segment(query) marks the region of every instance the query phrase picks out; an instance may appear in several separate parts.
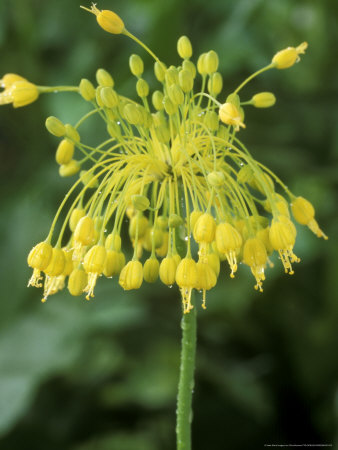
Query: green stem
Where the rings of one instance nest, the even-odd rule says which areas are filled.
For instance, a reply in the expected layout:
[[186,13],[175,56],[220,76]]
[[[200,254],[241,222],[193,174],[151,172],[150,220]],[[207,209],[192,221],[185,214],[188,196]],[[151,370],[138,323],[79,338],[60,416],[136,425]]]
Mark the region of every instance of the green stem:
[[[192,411],[192,397],[194,386],[195,354],[196,354],[196,332],[197,326],[196,317],[197,317],[195,306],[189,313],[183,315],[181,323],[182,333],[181,359],[177,401],[177,419],[176,424],[177,450],[191,450],[191,433]],[[192,298],[192,305],[194,302],[194,298]]]

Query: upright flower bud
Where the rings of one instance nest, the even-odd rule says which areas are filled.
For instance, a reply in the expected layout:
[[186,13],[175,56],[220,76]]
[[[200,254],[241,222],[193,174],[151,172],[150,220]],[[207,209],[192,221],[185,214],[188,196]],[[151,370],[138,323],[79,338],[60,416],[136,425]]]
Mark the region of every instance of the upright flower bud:
[[180,105],[182,104],[184,100],[184,96],[183,92],[181,88],[178,84],[173,84],[169,87],[168,91],[168,95],[170,99],[174,105]]
[[223,79],[220,73],[218,72],[214,72],[216,73],[212,73],[208,81],[208,90],[211,95],[216,96],[222,91],[223,85]]
[[164,107],[163,101],[164,95],[161,91],[156,90],[155,92],[154,90],[152,97],[152,101],[154,108],[158,111],[162,110]]
[[219,59],[217,53],[214,51],[212,50],[208,52],[205,57],[205,69],[208,74],[211,74],[217,71],[219,63]]
[[149,200],[146,196],[142,195],[134,195],[131,197],[132,203],[135,209],[142,212],[148,209],[150,205],[150,201]]
[[179,72],[179,84],[184,93],[186,93],[190,92],[193,88],[194,80],[192,74],[189,70],[184,69]]
[[143,60],[142,60],[140,56],[136,54],[132,54],[129,59],[129,66],[132,74],[138,77],[139,77],[143,74],[144,68]]
[[139,78],[136,84],[136,89],[137,93],[140,98],[144,98],[148,96],[149,92],[149,87],[148,83],[144,80],[145,79]]
[[81,79],[81,81],[79,87],[79,92],[82,97],[87,101],[91,101],[95,99],[95,89],[92,83],[87,79]]
[[163,82],[165,78],[166,71],[166,67],[164,63],[157,61],[156,61],[154,65],[154,72],[156,77],[159,82]]
[[96,78],[98,85],[102,86],[103,87],[114,87],[114,81],[111,75],[105,69],[101,68],[99,68],[96,73]]
[[181,36],[178,40],[177,45],[177,49],[179,56],[183,59],[187,59],[191,58],[192,54],[192,46],[190,41],[188,37],[186,36]]

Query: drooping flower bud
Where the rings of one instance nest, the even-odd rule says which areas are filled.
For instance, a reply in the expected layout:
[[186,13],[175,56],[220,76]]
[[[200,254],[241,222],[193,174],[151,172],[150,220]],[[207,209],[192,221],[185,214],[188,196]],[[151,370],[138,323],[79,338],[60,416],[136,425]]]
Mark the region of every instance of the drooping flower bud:
[[141,262],[133,260],[128,262],[126,266],[124,266],[120,274],[119,283],[124,290],[138,289],[141,287],[143,280],[143,268]]

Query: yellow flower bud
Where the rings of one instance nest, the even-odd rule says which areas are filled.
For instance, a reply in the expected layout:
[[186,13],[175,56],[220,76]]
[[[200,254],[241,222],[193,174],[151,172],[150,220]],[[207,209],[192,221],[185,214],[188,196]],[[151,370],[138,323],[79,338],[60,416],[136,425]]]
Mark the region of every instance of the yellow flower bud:
[[119,283],[124,290],[138,289],[141,287],[143,280],[143,268],[141,262],[133,260],[128,262],[126,266],[125,265],[121,271],[119,279]]
[[65,135],[66,131],[65,125],[57,118],[53,116],[51,116],[46,119],[45,125],[48,131],[53,135],[59,137],[61,137]]
[[297,47],[288,47],[280,51],[275,54],[272,60],[272,64],[278,69],[285,69],[290,67],[294,65],[299,59],[299,55],[304,53],[308,46],[307,42],[304,42]]
[[121,18],[117,14],[112,11],[108,10],[99,10],[94,3],[92,4],[91,9],[81,6],[81,8],[86,10],[96,15],[96,19],[100,27],[104,30],[110,33],[115,34],[120,34],[124,32],[125,28],[124,24]]
[[67,139],[63,139],[59,144],[56,153],[55,157],[56,161],[59,165],[67,164],[72,160],[74,153],[74,144],[70,141]]
[[216,228],[216,234],[215,232],[217,250],[221,255],[225,255],[231,268],[231,272],[230,277],[233,278],[234,274],[237,270],[237,260],[236,256],[241,248],[242,242],[242,238],[240,234],[233,226],[228,223],[220,223]]
[[73,159],[66,164],[62,164],[59,168],[59,174],[61,177],[65,177],[72,176],[79,172],[81,166],[80,166],[79,162]]
[[214,111],[207,111],[207,112],[204,117],[204,123],[209,130],[214,132],[218,130],[219,126],[219,119],[217,113]]
[[78,222],[75,229],[74,234],[74,240],[80,243],[85,246],[90,244],[94,241],[95,235],[94,222],[92,218],[88,216],[83,216]]
[[132,74],[138,77],[139,77],[143,74],[144,68],[143,60],[142,60],[140,56],[136,54],[132,54],[129,59],[129,66]]
[[27,259],[28,265],[34,269],[38,269],[40,271],[46,269],[51,260],[53,251],[52,247],[49,243],[45,242],[41,242],[34,246],[30,252]]
[[169,286],[173,285],[175,282],[175,277],[178,264],[177,260],[172,256],[167,256],[161,261],[159,269],[159,275],[162,282],[163,283]]
[[68,284],[68,290],[72,296],[78,296],[82,294],[83,293],[88,281],[88,277],[87,273],[83,270],[77,268],[72,271],[69,277]]
[[299,258],[293,253],[293,247],[295,243],[296,233],[295,227],[289,219],[284,216],[279,216],[277,220],[273,220],[270,228],[269,237],[270,242],[273,249],[278,251],[284,267],[286,273],[294,274],[291,263],[295,262],[299,262]]
[[213,270],[215,273],[216,277],[218,277],[220,270],[220,259],[218,254],[214,252],[215,253],[207,253],[203,258],[203,262],[207,263]]
[[218,187],[223,185],[225,181],[225,178],[223,172],[217,171],[213,171],[208,174],[207,179],[210,185],[214,187]]
[[182,64],[182,69],[185,70],[189,71],[194,79],[196,76],[196,67],[194,63],[192,61],[188,60],[184,60]]
[[188,70],[187,70],[184,69],[179,72],[179,84],[183,92],[186,93],[190,92],[193,88],[194,80],[191,72]]
[[254,173],[252,168],[248,165],[245,165],[241,167],[237,174],[237,178],[238,182],[242,184],[247,183],[251,183],[254,179]]
[[62,274],[65,277],[70,275],[74,268],[73,255],[73,250],[70,250],[66,248],[63,248],[63,250],[65,257],[65,265],[64,270]]
[[94,188],[98,187],[98,179],[96,178],[94,178],[94,174],[92,172],[83,170],[80,173],[80,177],[81,181],[85,187],[90,188]]
[[313,206],[309,201],[302,197],[297,197],[292,202],[291,207],[292,213],[296,221],[302,225],[306,225],[313,219],[315,215],[315,211]]
[[149,283],[153,283],[158,279],[159,273],[159,266],[160,266],[159,262],[156,258],[152,257],[151,257],[146,260],[144,264],[143,271],[144,280]]
[[58,248],[53,248],[52,252],[52,256],[48,265],[44,270],[44,271],[47,275],[51,277],[55,277],[61,275],[64,270],[66,261],[65,256],[65,255],[62,249]]
[[117,250],[108,250],[106,256],[103,272],[106,277],[111,277],[119,274],[124,266],[125,264],[125,257],[123,253],[121,251]]
[[164,234],[161,228],[157,227],[148,227],[145,233],[144,237],[143,246],[147,251],[151,251],[153,247],[153,244],[155,249],[161,247],[163,243]]
[[163,232],[163,241],[161,246],[157,248],[156,249],[156,255],[160,257],[165,257],[166,254],[167,256],[168,251],[169,237],[169,233],[167,232]]
[[9,95],[11,96],[13,105],[14,108],[21,107],[25,106],[37,100],[39,96],[39,92],[37,86],[25,80],[20,80],[13,83],[10,88]]
[[77,224],[81,218],[85,216],[85,210],[82,208],[74,208],[70,216],[69,222],[69,226],[71,231],[74,232],[75,229]]
[[158,91],[154,91],[152,95],[152,101],[154,108],[158,111],[162,110],[164,107],[163,100],[164,96],[162,92],[157,90]]
[[307,225],[310,230],[318,237],[323,237],[324,239],[328,239],[324,232],[320,229],[318,224],[314,217],[315,215],[315,211],[313,205],[309,201],[302,197],[298,197],[293,200],[291,206],[292,214],[297,222],[303,225]]
[[169,217],[168,222],[168,226],[171,228],[175,228],[179,226],[183,223],[183,218],[176,214],[171,214]]
[[204,63],[205,65],[205,69],[207,74],[211,74],[217,71],[219,63],[219,59],[217,54],[215,51],[211,50],[206,54]]
[[72,125],[68,124],[66,124],[65,127],[66,132],[66,136],[72,141],[76,143],[80,142],[80,136],[78,132]]
[[273,106],[276,102],[276,98],[274,94],[270,92],[263,92],[256,94],[252,97],[251,101],[253,106],[257,108],[267,108]]
[[179,80],[178,75],[178,71],[176,67],[175,66],[171,66],[166,70],[165,75],[165,81],[167,85],[167,87],[171,86],[173,84],[178,84]]
[[226,124],[234,126],[236,131],[238,131],[240,127],[245,128],[245,124],[243,122],[243,118],[240,110],[233,104],[229,102],[227,102],[222,105],[219,110],[219,116],[221,121]]
[[0,87],[5,88],[6,90],[12,86],[15,82],[20,81],[27,81],[25,78],[19,75],[11,73],[7,73],[9,74],[5,74],[0,81]]
[[139,125],[142,123],[143,119],[142,114],[135,104],[129,103],[124,106],[123,110],[123,114],[125,118],[130,124],[135,125]]
[[189,59],[192,55],[192,46],[190,41],[188,37],[186,36],[182,36],[178,39],[177,46],[177,51],[179,55],[182,59]]
[[131,239],[134,239],[136,236],[136,232],[138,228],[138,236],[139,238],[143,236],[144,236],[148,226],[148,220],[145,216],[141,215],[135,215],[130,219],[129,230],[129,234]]
[[259,289],[259,291],[263,292],[262,286],[262,282],[265,278],[264,271],[266,265],[267,259],[267,253],[266,248],[264,244],[260,239],[256,238],[251,238],[246,240],[243,247],[243,262],[248,265],[251,269],[251,271],[255,278],[256,282],[255,289]]
[[91,101],[95,99],[95,89],[92,83],[87,79],[81,79],[79,86],[79,92],[82,97],[87,101]]
[[84,270],[88,273],[94,273],[101,274],[103,271],[106,255],[106,250],[104,246],[100,245],[94,245],[86,254],[84,258],[83,263]]
[[200,211],[195,210],[190,213],[190,227],[193,231],[195,226],[195,225],[197,221],[202,215],[203,213]]
[[96,72],[96,79],[99,86],[104,87],[109,87],[113,88],[114,86],[114,81],[111,75],[104,69],[103,68],[99,68]]
[[119,105],[119,99],[118,95],[115,90],[111,87],[106,86],[108,87],[103,87],[99,90],[99,94],[101,101],[103,105],[104,106],[108,108],[113,108]]
[[170,99],[174,105],[179,105],[183,103],[184,99],[184,94],[181,88],[178,84],[173,84],[169,87],[168,91],[168,95]]
[[148,96],[149,92],[149,86],[147,82],[143,79],[141,78],[137,81],[136,85],[136,89],[137,93],[140,98],[144,98]]
[[154,72],[156,77],[159,82],[163,82],[165,78],[166,71],[166,67],[164,63],[157,61],[156,61],[154,65]]
[[164,106],[165,110],[168,115],[172,115],[176,113],[178,109],[176,104],[174,104],[168,96],[165,96],[163,102],[164,102]]
[[202,76],[207,74],[206,59],[206,57],[207,53],[202,53],[199,57],[197,63],[197,70]]
[[134,208],[139,211],[144,211],[148,209],[150,205],[150,201],[149,200],[146,196],[142,195],[133,195],[131,198]]
[[256,234],[256,237],[262,241],[265,246],[266,250],[268,255],[272,254],[274,249],[273,248],[270,242],[269,234],[270,230],[269,226],[258,230]]
[[183,305],[183,309],[184,313],[189,313],[193,306],[191,303],[191,295],[192,289],[196,286],[198,278],[198,274],[197,270],[196,263],[192,258],[186,257],[181,260],[177,267],[176,273],[175,280],[181,291]]
[[206,296],[206,290],[210,290],[215,286],[217,281],[217,277],[213,269],[206,263],[200,261],[196,263],[197,275],[197,279],[196,283],[195,288],[203,291],[203,299],[202,306],[205,310],[206,306],[205,304]]
[[223,85],[223,79],[220,73],[218,72],[214,72],[210,77],[208,81],[208,90],[211,95],[216,96],[222,91]]
[[121,239],[120,235],[115,232],[111,232],[107,237],[105,241],[105,248],[108,250],[113,250],[120,251],[121,247]]
[[199,243],[204,242],[209,243],[214,240],[216,228],[216,224],[215,220],[211,214],[207,213],[203,213],[197,220],[193,229],[193,235],[196,242]]

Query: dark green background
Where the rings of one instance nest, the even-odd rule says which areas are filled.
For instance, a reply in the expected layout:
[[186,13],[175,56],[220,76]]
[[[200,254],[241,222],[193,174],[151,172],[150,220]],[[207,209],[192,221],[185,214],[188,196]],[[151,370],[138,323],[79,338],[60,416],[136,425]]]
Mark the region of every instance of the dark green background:
[[[264,448],[264,444],[337,444],[336,424],[338,418],[337,345],[338,298],[337,191],[338,144],[337,119],[337,2],[333,0],[317,1],[275,0],[101,1],[97,7],[116,10],[123,18],[128,29],[142,39],[168,64],[177,64],[176,39],[184,33],[192,39],[195,55],[213,48],[219,53],[226,95],[245,77],[268,62],[278,49],[308,41],[310,46],[301,63],[286,71],[272,71],[255,80],[246,90],[247,98],[261,90],[274,91],[278,100],[273,110],[246,110],[247,129],[240,135],[255,157],[280,175],[295,193],[307,197],[316,207],[317,216],[330,241],[318,240],[308,229],[299,228],[295,252],[302,260],[292,277],[284,275],[280,263],[267,272],[264,294],[256,294],[248,269],[241,266],[235,280],[230,280],[224,265],[217,287],[208,294],[206,312],[198,310],[198,355],[194,403],[193,450],[220,449],[242,450]],[[0,377],[0,448],[4,450],[174,450],[175,402],[179,363],[180,329],[180,307],[177,289],[144,285],[140,291],[125,294],[114,280],[100,280],[92,303],[63,293],[49,299],[45,306],[40,303],[41,291],[25,288],[30,272],[25,257],[32,246],[46,236],[52,217],[72,180],[59,178],[53,155],[58,141],[47,133],[43,122],[51,114],[73,124],[88,108],[75,93],[45,96],[30,106],[16,110],[9,106],[0,107],[1,192]],[[93,17],[79,9],[79,1],[0,0],[0,74],[15,72],[40,85],[77,84],[82,77],[93,79],[98,66],[111,71],[120,92],[135,96],[134,80],[129,76],[128,57],[135,51],[143,56],[147,66],[145,77],[152,83],[152,60],[125,36],[110,36],[98,28]],[[98,143],[103,135],[94,122],[88,129],[86,139]]]

